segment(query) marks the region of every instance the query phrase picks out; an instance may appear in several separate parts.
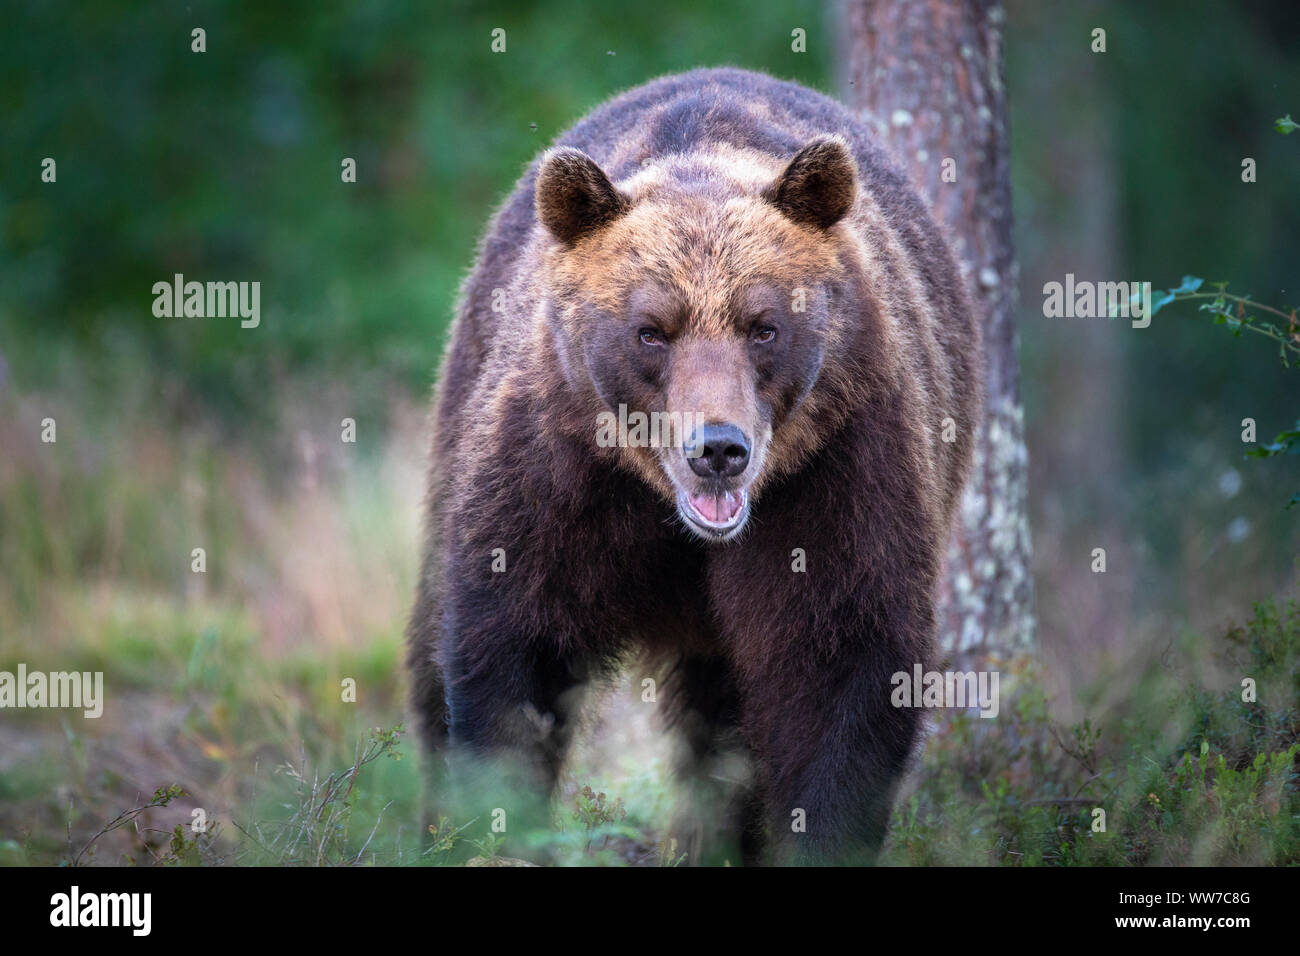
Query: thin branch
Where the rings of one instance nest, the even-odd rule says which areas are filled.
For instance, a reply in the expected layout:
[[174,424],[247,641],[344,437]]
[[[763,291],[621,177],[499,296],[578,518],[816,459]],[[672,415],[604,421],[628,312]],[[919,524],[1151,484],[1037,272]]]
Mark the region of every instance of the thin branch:
[[1271,313],[1289,322],[1293,321],[1291,313],[1282,311],[1274,307],[1263,304],[1246,296],[1241,296],[1224,292],[1202,293],[1175,293],[1175,301],[1184,301],[1194,299],[1224,299],[1229,300],[1264,311]]

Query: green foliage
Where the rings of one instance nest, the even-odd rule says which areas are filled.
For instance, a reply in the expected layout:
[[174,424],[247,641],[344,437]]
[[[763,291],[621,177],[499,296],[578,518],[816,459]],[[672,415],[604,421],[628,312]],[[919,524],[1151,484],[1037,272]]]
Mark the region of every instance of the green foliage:
[[[375,728],[357,749],[357,757],[348,770],[321,775],[287,763],[278,771],[292,783],[288,788],[280,787],[265,806],[271,811],[261,816],[256,807],[249,808],[255,819],[249,822],[234,821],[235,835],[227,835],[219,823],[211,820],[203,831],[191,833],[186,824],[177,824],[168,832],[139,826],[143,816],[191,794],[178,785],[159,788],[147,803],[121,813],[99,829],[80,851],[65,857],[62,864],[74,866],[94,862],[96,844],[109,833],[129,826],[134,828],[133,850],[123,853],[121,863],[172,866],[226,865],[357,865],[376,860],[366,854],[392,801],[388,801],[370,823],[370,829],[353,832],[351,824],[361,793],[362,769],[383,757],[394,761],[402,759],[398,748],[403,731],[401,724],[389,729]],[[432,841],[425,853],[435,863],[455,845],[465,827],[453,830],[441,819],[438,828],[430,827]],[[160,850],[152,833],[166,833],[167,845]]]
[[89,841],[75,854],[70,854],[61,861],[61,865],[72,866],[93,862],[95,855],[95,846],[102,837],[120,828],[134,826],[139,833],[138,819],[144,814],[151,810],[168,806],[172,801],[186,795],[185,790],[177,784],[158,788],[147,803],[122,812],[99,829]]
[[[1199,311],[1210,313],[1215,325],[1226,325],[1235,337],[1239,337],[1244,329],[1268,337],[1279,344],[1279,357],[1284,366],[1290,367],[1290,361],[1300,357],[1300,330],[1295,309],[1284,310],[1254,302],[1251,297],[1227,293],[1227,282],[1211,283],[1216,291],[1212,293],[1198,293],[1205,280],[1192,276],[1184,276],[1180,285],[1168,291],[1152,290],[1151,316],[1166,306],[1180,302],[1210,299],[1200,304]],[[1260,318],[1256,312],[1274,315],[1286,324],[1280,325],[1275,321]]]
[[[1178,287],[1167,291],[1152,291],[1151,317],[1166,305],[1180,302],[1210,299],[1199,304],[1199,311],[1211,313],[1214,324],[1227,326],[1234,337],[1240,337],[1243,330],[1250,331],[1278,343],[1278,358],[1290,370],[1293,361],[1300,359],[1300,325],[1295,307],[1285,310],[1253,302],[1250,297],[1227,293],[1227,282],[1212,283],[1214,293],[1201,293],[1202,279],[1187,274]],[[1245,452],[1248,458],[1268,458],[1281,454],[1300,454],[1300,421],[1295,430],[1281,431],[1273,443]],[[1300,492],[1296,492],[1284,507],[1288,510],[1300,501]],[[1272,315],[1283,322],[1260,318],[1259,314]]]
[[573,818],[583,824],[586,830],[590,832],[603,825],[624,820],[627,815],[621,797],[612,804],[608,804],[605,792],[596,792],[588,785],[584,785],[575,797],[574,804]]
[[[1136,688],[1130,706],[1097,726],[1090,718],[1063,732],[1049,717],[1046,698],[1037,690],[1023,691],[993,726],[962,714],[946,722],[930,743],[919,787],[897,809],[884,861],[917,865],[962,864],[1037,865],[1300,865],[1300,602],[1292,598],[1281,612],[1273,602],[1257,604],[1252,621],[1225,634],[1216,656],[1225,673],[1255,680],[1257,697],[1246,701],[1240,683],[1228,677],[1220,686],[1183,687],[1160,667],[1153,667]],[[1105,830],[1094,829],[1098,809],[1105,812]]]
[[610,803],[603,791],[597,792],[589,785],[583,785],[576,794],[573,803],[572,819],[581,823],[585,832],[584,853],[591,853],[594,840],[600,838],[599,850],[607,848],[611,835],[640,835],[618,827],[628,816],[621,797]]
[[365,743],[358,746],[356,759],[346,771],[329,773],[322,779],[316,774],[308,775],[305,767],[286,762],[277,771],[293,782],[292,801],[280,805],[290,810],[289,816],[234,825],[248,838],[236,862],[281,865],[328,865],[361,863],[375,831],[389,805],[385,804],[364,842],[357,847],[351,829],[354,804],[350,799],[363,769],[383,757],[392,760],[401,759],[397,749],[403,729],[400,724],[390,729],[374,728]]
[[1300,421],[1297,421],[1295,429],[1284,431],[1278,434],[1272,443],[1247,452],[1247,457],[1266,458],[1282,454],[1300,454]]
[[[1218,679],[1193,683],[1154,664],[1127,696],[1126,707],[1064,727],[1056,723],[1038,677],[1026,666],[1009,669],[1021,688],[993,722],[963,713],[943,722],[930,742],[916,788],[899,802],[882,862],[914,865],[1300,865],[1300,600],[1261,602],[1248,624],[1230,629],[1214,648]],[[93,862],[95,844],[108,833],[134,824],[137,850],[124,855],[125,862],[159,865],[351,865],[402,862],[442,865],[461,862],[460,843],[466,842],[488,861],[500,854],[504,837],[494,833],[467,840],[474,819],[454,826],[445,816],[429,827],[422,848],[376,838],[392,801],[373,769],[400,758],[401,727],[372,730],[349,768],[323,775],[304,766],[282,766],[273,790],[235,814],[234,833],[189,834],[183,825],[173,825],[162,848],[138,824],[143,815],[189,795],[179,786],[160,787],[145,804],[117,815],[66,863]],[[560,864],[626,865],[632,861],[675,867],[687,861],[671,833],[652,839],[642,823],[630,824],[624,802],[588,785],[576,788],[568,812],[525,839]],[[28,849],[9,839],[0,848],[14,862],[30,860]],[[1105,830],[1094,829],[1097,808],[1105,812]],[[362,805],[371,807],[358,828],[353,822]],[[1242,692],[1245,677],[1254,682],[1254,698]],[[1178,648],[1182,658],[1196,651],[1191,645]]]
[[196,866],[201,865],[205,846],[210,842],[206,839],[202,844],[199,839],[193,839],[187,838],[184,825],[178,823],[172,831],[168,847],[168,852],[161,862],[163,865],[178,866]]
[[467,822],[458,827],[452,827],[446,817],[439,817],[438,823],[428,825],[429,845],[424,852],[435,863],[441,862],[450,857],[456,846],[461,840],[464,832],[474,821]]
[[505,841],[505,834],[488,833],[482,837],[470,841],[473,846],[477,848],[481,857],[489,860],[497,856]]
[[677,854],[677,848],[678,844],[676,838],[665,838],[656,845],[656,856],[658,867],[674,868],[681,866],[687,859],[687,853]]

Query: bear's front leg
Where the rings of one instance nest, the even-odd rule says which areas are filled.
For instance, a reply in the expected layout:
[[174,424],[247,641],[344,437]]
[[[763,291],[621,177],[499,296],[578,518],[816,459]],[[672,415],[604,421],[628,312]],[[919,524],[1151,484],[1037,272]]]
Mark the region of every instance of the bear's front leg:
[[886,832],[896,790],[922,725],[920,710],[892,707],[890,674],[910,669],[909,655],[894,654],[851,663],[845,656],[812,654],[801,660],[771,658],[772,668],[760,682],[767,690],[753,689],[746,705],[747,725],[764,785],[770,862],[781,864],[869,864],[875,859]]
[[450,764],[456,827],[474,820],[468,832],[504,838],[504,855],[535,857],[539,834],[550,833],[550,799],[570,736],[570,716],[577,712],[584,673],[578,659],[559,654],[539,635],[521,629],[508,611],[517,609],[493,594],[476,601],[474,588],[462,583],[448,603],[440,652],[440,664],[446,686]]

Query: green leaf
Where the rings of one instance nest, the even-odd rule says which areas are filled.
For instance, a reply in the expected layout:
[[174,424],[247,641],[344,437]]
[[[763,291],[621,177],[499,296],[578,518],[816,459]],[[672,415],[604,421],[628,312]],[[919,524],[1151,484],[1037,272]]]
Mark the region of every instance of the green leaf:
[[1152,300],[1150,316],[1154,316],[1162,307],[1174,301],[1175,297],[1174,292],[1165,292],[1161,290],[1153,290],[1151,294]]
[[1290,115],[1286,114],[1285,116],[1276,120],[1273,128],[1278,132],[1284,135],[1288,135],[1296,130],[1300,125],[1291,119]]
[[1286,506],[1284,510],[1288,510],[1300,503],[1300,492],[1294,493]]

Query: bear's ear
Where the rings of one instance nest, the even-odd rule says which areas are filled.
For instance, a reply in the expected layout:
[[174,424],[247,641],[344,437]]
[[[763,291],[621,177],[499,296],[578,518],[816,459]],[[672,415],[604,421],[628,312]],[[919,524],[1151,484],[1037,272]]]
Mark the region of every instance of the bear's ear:
[[630,200],[616,189],[604,172],[591,158],[577,148],[561,147],[550,151],[543,157],[536,180],[535,205],[539,221],[560,241],[569,245],[623,214],[631,205]]
[[855,198],[857,185],[857,166],[846,143],[838,137],[819,137],[806,145],[796,154],[784,170],[761,195],[795,222],[826,229],[838,222],[851,208]]

